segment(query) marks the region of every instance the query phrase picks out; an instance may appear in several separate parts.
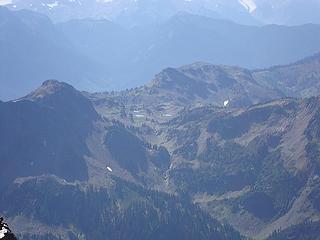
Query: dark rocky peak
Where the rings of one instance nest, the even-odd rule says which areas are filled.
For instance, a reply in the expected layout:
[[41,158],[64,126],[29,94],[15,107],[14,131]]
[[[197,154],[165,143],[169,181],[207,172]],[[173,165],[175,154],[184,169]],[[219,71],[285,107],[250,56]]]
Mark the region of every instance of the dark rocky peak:
[[77,94],[78,96],[78,93],[72,86],[68,84],[63,82],[59,82],[58,80],[47,80],[38,88],[24,98],[34,101],[40,101],[40,100],[48,97],[53,95],[70,94]]
[[70,85],[66,83],[55,80],[47,80],[37,89],[22,99],[31,101],[37,103],[43,106],[52,108],[57,111],[69,118],[70,120],[77,119],[76,123],[80,120],[90,120],[97,119],[98,115],[92,105],[91,101],[86,98],[83,94],[74,88]]
[[5,187],[17,177],[30,176],[36,176],[44,174],[53,174],[70,181],[79,180],[87,180],[88,176],[87,167],[84,156],[89,154],[86,144],[86,138],[91,132],[94,126],[94,122],[98,120],[98,116],[89,100],[71,86],[57,81],[46,81],[42,86],[24,98],[14,101],[0,104],[0,164],[6,166],[4,170],[0,172],[1,181],[0,188]]
[[191,79],[186,76],[181,72],[177,69],[173,68],[166,68],[158,74],[155,77],[154,81],[152,82],[152,86],[154,87],[165,88],[169,88],[175,86],[182,86],[191,81],[193,80]]

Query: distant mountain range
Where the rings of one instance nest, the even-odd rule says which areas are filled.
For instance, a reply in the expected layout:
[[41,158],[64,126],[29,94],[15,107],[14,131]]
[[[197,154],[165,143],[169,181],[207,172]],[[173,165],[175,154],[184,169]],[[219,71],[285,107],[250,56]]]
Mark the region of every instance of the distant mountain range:
[[96,82],[105,76],[108,70],[104,69],[102,73],[99,63],[89,59],[78,51],[73,45],[56,27],[46,16],[30,11],[25,10],[14,12],[0,6],[0,49],[1,53],[0,58],[0,77],[2,86],[0,92],[1,99],[8,99],[17,98],[25,94],[35,88],[43,79],[54,78],[63,78],[81,88],[96,91],[101,88],[103,82],[99,82],[99,88]]
[[[288,27],[272,26],[258,27],[238,25],[231,22],[187,14],[177,14],[168,21],[156,27],[143,27],[126,30],[106,21],[94,21],[88,20],[73,21],[57,25],[63,32],[85,55],[102,62],[115,71],[111,72],[114,85],[128,88],[146,83],[152,78],[154,74],[167,67],[175,67],[197,61],[207,62],[217,64],[235,65],[250,68],[262,68],[296,61],[320,50],[320,27],[316,25],[308,25],[296,27]],[[125,72],[120,70],[125,68]]]
[[47,78],[62,79],[82,90],[92,91],[117,90],[140,86],[146,83],[157,73],[166,67],[176,67],[198,61],[216,64],[234,65],[252,69],[269,67],[273,65],[287,64],[313,54],[320,50],[320,25],[307,25],[294,27],[274,26],[273,25],[260,27],[239,25],[232,22],[182,13],[176,15],[160,25],[139,27],[127,29],[107,20],[75,20],[54,25],[46,16],[30,11],[11,11],[2,7],[0,11],[0,17],[2,24],[0,28],[1,50],[0,63],[2,88],[0,90],[0,99],[4,100],[16,98],[28,93]]
[[166,20],[179,12],[186,12],[199,15],[223,19],[228,19],[243,24],[279,24],[292,25],[310,23],[320,23],[320,18],[317,13],[320,9],[320,3],[316,0],[288,0],[284,1],[270,0],[193,0],[189,1],[181,0],[140,0],[136,1],[130,0],[113,0],[109,1],[97,0],[78,0],[74,1],[64,0],[45,0],[41,1],[27,0],[14,0],[10,1],[4,1],[4,3],[11,3],[9,7],[13,9],[29,9],[47,14],[55,21],[59,22],[74,19],[94,18],[97,19],[106,18],[128,26],[159,22]]
[[[0,213],[6,217],[20,239],[87,239],[91,236],[98,239],[141,239],[141,235],[148,239],[196,239],[199,235],[203,239],[242,239],[235,229],[245,236],[283,240],[298,239],[301,235],[300,229],[316,229],[320,219],[319,197],[320,175],[319,154],[320,144],[319,125],[320,101],[316,84],[312,90],[310,86],[318,81],[319,54],[293,64],[256,71],[250,71],[236,67],[218,66],[198,63],[174,69],[165,69],[148,85],[128,91],[90,94],[79,92],[69,85],[55,80],[46,81],[40,87],[24,97],[14,101],[0,102],[0,155],[1,199]],[[274,77],[283,77],[279,84],[274,84]],[[230,225],[221,225],[216,219]],[[315,230],[308,235],[316,236]]]
[[256,24],[259,22],[254,19],[243,5],[237,0],[225,1],[217,0],[213,1],[203,0],[190,1],[180,0],[140,0],[136,1],[128,0],[100,1],[93,0],[79,1],[75,1],[61,0],[57,1],[47,0],[41,2],[30,0],[24,1],[14,0],[11,5],[6,5],[13,9],[28,9],[44,13],[52,18],[54,21],[59,22],[75,19],[83,19],[88,18],[101,19],[105,18],[127,26],[141,25],[159,23],[168,19],[179,12],[186,12],[199,15],[217,18],[231,19],[239,23],[252,24]]

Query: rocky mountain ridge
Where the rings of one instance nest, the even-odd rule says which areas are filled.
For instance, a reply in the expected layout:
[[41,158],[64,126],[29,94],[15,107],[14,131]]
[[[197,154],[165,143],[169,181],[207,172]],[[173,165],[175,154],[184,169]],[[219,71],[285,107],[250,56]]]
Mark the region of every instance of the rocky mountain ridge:
[[[295,228],[303,227],[303,223],[309,221],[317,225],[320,220],[319,197],[320,99],[309,91],[303,91],[316,79],[297,74],[301,92],[292,91],[292,96],[305,98],[285,98],[290,85],[281,88],[272,86],[272,79],[257,77],[259,72],[272,72],[273,68],[254,72],[239,68],[198,63],[176,69],[165,69],[148,86],[121,92],[93,94],[79,92],[69,85],[53,80],[48,81],[27,96],[14,101],[0,103],[1,119],[0,162],[5,168],[1,173],[1,203],[0,213],[8,217],[14,228],[22,239],[88,239],[90,235],[98,239],[112,238],[136,240],[138,236],[155,237],[159,239],[194,238],[201,235],[203,239],[242,239],[233,227],[242,234],[251,237],[267,238],[280,229],[295,232]],[[315,56],[289,66],[289,68],[304,69],[303,64],[314,66],[319,62]],[[138,219],[141,224],[132,228],[126,228],[128,219]],[[87,226],[87,220],[96,223],[97,231]],[[232,99],[248,99],[240,105],[234,104]],[[284,74],[288,66],[274,68]],[[313,67],[309,74],[316,77],[317,68]],[[173,230],[171,226],[178,226],[179,231]],[[111,235],[121,231],[123,235]],[[65,227],[59,225],[61,218]]]
[[5,179],[0,186],[2,191],[0,212],[7,216],[19,239],[89,239],[93,237],[97,239],[193,239],[200,236],[204,239],[243,239],[240,235],[229,226],[219,223],[188,200],[148,189],[142,187],[160,185],[156,176],[161,177],[168,168],[170,163],[170,156],[165,148],[153,146],[134,135],[132,131],[121,124],[98,116],[90,101],[68,84],[50,80],[29,95],[16,101],[1,104],[1,142],[1,165],[6,167],[1,172],[1,179]]

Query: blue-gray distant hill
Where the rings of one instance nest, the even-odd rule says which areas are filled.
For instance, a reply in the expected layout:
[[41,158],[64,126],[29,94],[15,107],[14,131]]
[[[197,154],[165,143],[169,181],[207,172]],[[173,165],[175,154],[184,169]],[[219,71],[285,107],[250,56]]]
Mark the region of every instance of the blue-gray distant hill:
[[89,59],[81,54],[74,46],[55,26],[45,15],[26,10],[16,11],[11,11],[4,7],[0,7],[0,80],[1,84],[0,93],[0,97],[2,100],[20,97],[29,92],[41,83],[43,79],[56,78],[63,78],[81,88],[97,90],[95,81],[104,76],[104,72],[100,71],[101,68],[98,63]]
[[286,64],[313,54],[320,50],[320,26],[311,24],[293,27],[271,25],[261,27],[240,25],[229,21],[215,19],[183,13],[178,14],[161,24],[129,28],[125,28],[107,20],[75,20],[55,25],[45,16],[37,13],[25,10],[19,11],[11,11],[5,8],[0,8],[0,19],[2,23],[0,27],[0,79],[2,86],[0,90],[0,99],[4,100],[16,98],[25,95],[37,86],[45,79],[62,79],[81,90],[94,91],[101,91],[115,89],[124,89],[143,85],[151,80],[155,74],[168,67],[174,67],[199,61],[217,64],[235,65],[252,69],[269,67],[273,65]]
[[141,85],[149,81],[158,72],[167,67],[174,67],[199,61],[217,64],[236,65],[252,69],[269,67],[273,65],[287,64],[313,54],[320,50],[320,26],[311,24],[293,27],[270,25],[261,27],[240,25],[230,21],[213,19],[184,13],[180,13],[162,24],[151,26],[144,26],[126,29],[109,21],[75,20],[57,25],[75,46],[84,54],[107,66],[111,69],[110,76],[113,88],[127,88]]

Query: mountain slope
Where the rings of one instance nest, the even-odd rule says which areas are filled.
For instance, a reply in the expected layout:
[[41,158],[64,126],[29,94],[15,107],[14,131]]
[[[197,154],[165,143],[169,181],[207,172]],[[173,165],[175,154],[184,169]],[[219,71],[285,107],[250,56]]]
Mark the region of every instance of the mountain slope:
[[[5,171],[0,173],[3,179],[1,183],[1,189],[18,177],[36,176],[44,174],[52,174],[70,181],[87,181],[94,184],[104,185],[104,179],[107,166],[118,176],[130,181],[154,186],[164,184],[163,172],[169,168],[170,158],[165,148],[153,146],[134,135],[135,129],[128,129],[121,123],[108,120],[99,116],[88,99],[70,85],[53,80],[48,80],[43,85],[25,97],[15,101],[0,103],[0,110],[1,114],[0,123],[2,134],[0,138],[1,145],[0,150],[1,164],[5,165]],[[123,152],[122,147],[128,148],[128,152]]]
[[280,90],[288,96],[298,97],[302,97],[317,96],[319,93],[319,87],[320,73],[319,69],[320,65],[320,55],[319,53],[312,56],[299,61],[292,64],[282,66],[278,66],[263,70],[258,70],[253,72],[253,77],[259,82],[261,82],[274,88]]
[[[320,221],[319,194],[320,99],[316,97],[298,100],[290,98],[271,100],[286,95],[269,83],[255,77],[256,73],[242,68],[197,63],[176,69],[170,68],[163,71],[147,86],[118,93],[114,92],[93,94],[79,92],[70,86],[56,81],[47,81],[38,89],[18,101],[0,102],[1,143],[0,152],[3,166],[8,167],[1,176],[2,201],[7,204],[0,210],[14,222],[18,230],[26,239],[35,238],[70,238],[81,235],[102,238],[98,233],[117,233],[116,229],[122,229],[123,235],[114,238],[129,237],[128,232],[153,237],[168,238],[192,236],[202,235],[204,239],[217,235],[222,239],[228,239],[229,233],[240,239],[229,227],[218,224],[202,211],[231,225],[243,234],[253,237],[266,238],[280,228],[285,231],[306,221],[315,222]],[[92,220],[101,229],[96,233],[80,223],[72,206],[79,206],[89,218],[93,209]],[[132,215],[144,223],[133,228],[121,228]],[[26,199],[24,205],[36,204],[34,208],[21,209],[20,199]],[[53,206],[56,202],[63,207],[51,217]],[[59,218],[66,219],[61,228],[55,223]],[[166,193],[175,194],[179,197],[172,206],[173,198]],[[30,230],[41,224],[41,233]],[[177,223],[182,221],[191,228],[186,229]],[[178,232],[172,230],[171,225],[178,225]],[[196,225],[208,221],[210,226]],[[309,64],[316,56],[304,62]],[[145,188],[160,191],[152,193]],[[113,225],[104,219],[113,219]],[[104,202],[107,195],[111,202]],[[97,208],[90,208],[92,201]],[[29,237],[26,229],[32,231]],[[177,209],[170,213],[170,208]],[[109,230],[104,230],[107,223]],[[46,200],[54,199],[53,203]],[[201,208],[194,207],[190,202]]]
[[93,122],[98,119],[98,115],[93,108],[90,102],[69,85],[60,83],[56,81],[47,81],[37,90],[25,98],[13,102],[1,103],[0,108],[1,116],[0,121],[1,135],[0,160],[4,170],[0,172],[2,180],[0,188],[3,188],[17,177],[23,177],[46,174],[55,174],[69,180],[83,180],[88,179],[88,175],[87,168],[84,156],[88,151],[84,140],[91,130]]
[[152,82],[145,86],[129,90],[118,92],[107,92],[87,95],[94,103],[98,111],[103,115],[131,123],[138,126],[146,122],[154,126],[156,122],[165,122],[175,117],[182,109],[208,105],[209,104],[222,107],[242,107],[265,102],[274,99],[285,97],[295,97],[300,98],[307,97],[318,96],[319,70],[319,53],[292,64],[272,67],[268,69],[256,70],[252,71],[238,67],[219,65],[215,65],[204,63],[196,63],[176,68],[167,68],[155,76]]
[[319,222],[313,222],[315,223],[307,222],[289,228],[289,229],[282,231],[278,231],[268,238],[268,240],[276,240],[291,239],[295,240],[308,239],[313,239],[318,240],[319,238]]
[[[181,201],[175,197],[160,193],[146,190],[131,184],[112,178],[109,187],[96,189],[89,185],[76,183],[70,183],[54,177],[36,177],[38,178],[20,179],[5,193],[1,195],[1,202],[6,204],[0,206],[0,211],[4,211],[11,218],[12,226],[17,229],[19,239],[106,239],[173,239],[212,239],[225,240],[230,239],[241,240],[241,236],[227,226],[223,226],[193,205],[185,201]],[[25,209],[26,205],[31,207]],[[37,229],[37,225],[42,227]]]
[[0,156],[2,169],[1,174],[1,200],[0,212],[8,218],[14,231],[20,239],[162,239],[194,239],[199,237],[203,239],[242,239],[239,234],[230,227],[222,225],[187,199],[182,199],[155,191],[147,190],[142,186],[156,188],[165,182],[164,173],[169,167],[171,159],[165,148],[149,144],[134,134],[135,129],[127,128],[120,123],[99,116],[88,99],[68,84],[52,80],[43,83],[43,85],[25,97],[15,101],[0,104],[0,116],[1,139]]
[[169,185],[177,191],[191,196],[194,201],[220,220],[228,222],[241,232],[250,236],[266,237],[274,231],[298,224],[308,220],[315,221],[320,218],[314,191],[319,187],[319,162],[316,154],[318,150],[317,125],[319,110],[319,98],[314,98],[299,102],[295,100],[280,100],[242,110],[238,109],[228,110],[205,107],[188,111],[166,124],[167,128],[163,128],[160,136],[164,145],[172,155],[172,164],[168,174]]
[[[163,190],[190,197],[206,211],[221,220],[230,223],[243,234],[254,237],[267,237],[276,230],[283,229],[308,221],[318,221],[320,217],[317,203],[319,182],[319,161],[318,157],[319,145],[318,127],[320,106],[319,97],[300,100],[288,98],[262,103],[268,98],[280,98],[284,96],[307,96],[318,95],[316,91],[306,93],[303,88],[317,82],[317,78],[310,77],[303,78],[306,72],[311,75],[317,73],[317,56],[296,63],[302,74],[294,74],[303,80],[299,91],[293,92],[290,84],[285,82],[282,87],[274,87],[271,79],[257,77],[260,70],[251,72],[241,68],[200,64],[195,64],[175,69],[169,68],[158,74],[152,83],[147,86],[118,93],[104,93],[89,95],[100,114],[116,120],[134,129],[136,134],[152,144],[161,145],[168,150],[171,160],[170,168],[166,173],[166,184]],[[291,65],[273,68],[282,70],[282,76],[290,73]],[[270,68],[262,71],[274,71]],[[229,100],[226,105],[224,100]]]

